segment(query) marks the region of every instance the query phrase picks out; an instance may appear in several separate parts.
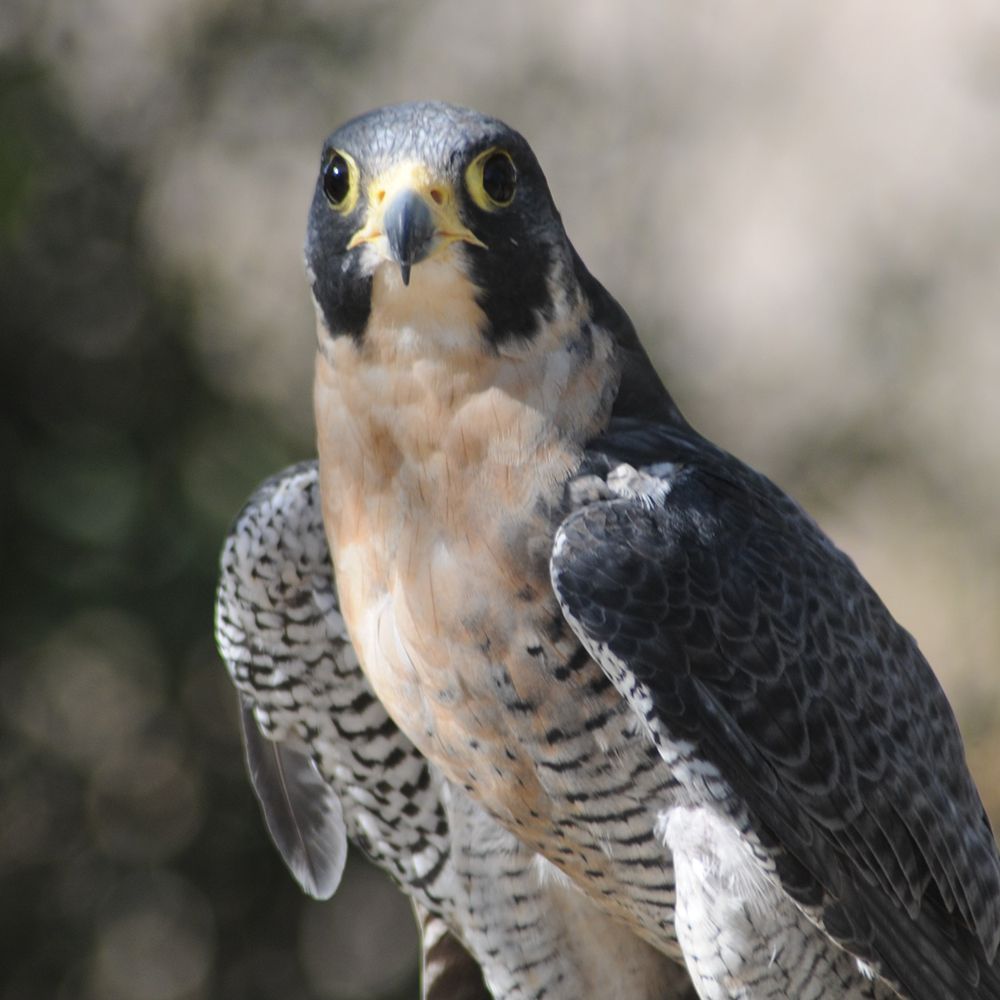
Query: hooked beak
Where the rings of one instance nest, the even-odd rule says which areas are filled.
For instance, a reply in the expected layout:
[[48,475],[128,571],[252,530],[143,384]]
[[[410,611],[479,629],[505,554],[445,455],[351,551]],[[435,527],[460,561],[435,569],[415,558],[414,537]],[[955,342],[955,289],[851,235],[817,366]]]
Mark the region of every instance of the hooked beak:
[[383,215],[383,227],[391,257],[399,265],[403,284],[408,285],[412,265],[425,259],[429,254],[436,228],[435,221],[426,201],[415,190],[404,190],[397,195],[388,206]]
[[422,163],[404,163],[395,167],[384,176],[375,179],[368,187],[368,213],[364,226],[355,232],[348,244],[348,250],[366,243],[372,243],[383,257],[398,265],[403,284],[408,286],[413,266],[442,252],[453,243],[459,241],[485,248],[484,244],[464,225],[459,216],[455,194],[450,184],[433,176]]

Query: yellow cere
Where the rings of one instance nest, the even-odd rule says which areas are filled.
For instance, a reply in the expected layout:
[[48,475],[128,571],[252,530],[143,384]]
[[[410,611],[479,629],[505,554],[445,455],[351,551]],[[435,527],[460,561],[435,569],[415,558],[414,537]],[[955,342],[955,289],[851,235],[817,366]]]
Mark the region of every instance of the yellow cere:
[[394,165],[367,184],[366,193],[368,209],[364,225],[354,233],[348,244],[348,249],[376,240],[383,235],[382,221],[385,209],[397,195],[406,190],[414,191],[426,200],[435,221],[436,234],[445,244],[460,240],[480,246],[485,246],[462,222],[459,216],[454,190],[450,182],[430,170],[425,163],[418,161],[405,161]]

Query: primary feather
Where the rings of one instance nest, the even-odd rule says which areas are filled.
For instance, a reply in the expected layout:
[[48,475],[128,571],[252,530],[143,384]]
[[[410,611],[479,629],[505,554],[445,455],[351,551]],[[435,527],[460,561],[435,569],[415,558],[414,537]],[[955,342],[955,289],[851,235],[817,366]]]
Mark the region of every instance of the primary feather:
[[249,775],[269,832],[283,859],[305,892],[316,899],[330,899],[340,883],[347,855],[347,834],[339,795],[321,777],[309,756],[278,741],[265,738],[258,728],[252,708],[245,704],[241,706],[240,721]]

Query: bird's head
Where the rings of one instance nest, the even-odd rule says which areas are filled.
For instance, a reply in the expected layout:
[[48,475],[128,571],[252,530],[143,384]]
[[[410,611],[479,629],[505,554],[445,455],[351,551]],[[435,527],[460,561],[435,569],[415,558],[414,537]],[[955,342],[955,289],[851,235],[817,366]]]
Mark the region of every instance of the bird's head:
[[488,348],[532,339],[541,323],[551,322],[558,308],[571,308],[580,296],[575,258],[536,158],[522,136],[495,118],[438,102],[422,102],[385,107],[356,118],[334,132],[325,143],[311,209],[305,250],[307,265],[321,322],[327,334],[364,340],[374,306],[383,315],[411,317],[425,311],[431,324],[458,325]]

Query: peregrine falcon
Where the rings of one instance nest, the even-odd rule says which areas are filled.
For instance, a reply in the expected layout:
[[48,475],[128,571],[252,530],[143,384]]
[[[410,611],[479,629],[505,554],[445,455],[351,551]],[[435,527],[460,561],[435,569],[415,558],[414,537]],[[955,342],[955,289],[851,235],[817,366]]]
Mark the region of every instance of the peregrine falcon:
[[698,434],[685,420],[654,371],[624,310],[590,274],[569,242],[535,156],[522,136],[494,118],[438,102],[383,107],[341,126],[325,143],[306,233],[306,260],[318,317],[315,406],[319,460],[269,483],[241,515],[226,546],[218,606],[219,642],[244,700],[248,761],[272,836],[307,890],[326,896],[336,886],[346,836],[358,841],[474,957],[493,997],[741,998],[1000,998],[1000,857],[948,702],[913,638],[897,624],[847,556],[774,484]]
[[237,518],[224,547],[216,613],[216,639],[241,696],[241,724],[250,778],[273,840],[304,891],[318,899],[330,898],[341,880],[348,839],[399,884],[413,902],[421,926],[423,950],[422,1000],[486,1000],[490,997],[572,1000],[590,996],[661,1000],[695,1000],[685,973],[679,966],[590,906],[566,881],[550,874],[538,856],[495,822],[459,787],[451,786],[402,733],[373,694],[350,643],[340,610],[321,516],[316,462],[290,467],[260,486]]

